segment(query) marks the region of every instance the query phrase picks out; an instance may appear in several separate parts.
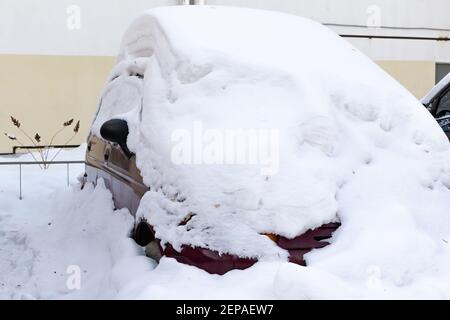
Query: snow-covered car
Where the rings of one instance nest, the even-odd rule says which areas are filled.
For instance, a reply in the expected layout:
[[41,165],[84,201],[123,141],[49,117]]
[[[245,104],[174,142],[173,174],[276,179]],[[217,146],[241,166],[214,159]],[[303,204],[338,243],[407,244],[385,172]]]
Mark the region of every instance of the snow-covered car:
[[[334,245],[355,210],[360,213],[357,230],[366,228],[371,222],[361,218],[371,212],[370,199],[362,209],[355,204],[383,183],[374,181],[389,177],[394,180],[376,192],[380,200],[392,197],[391,188],[405,181],[404,175],[395,181],[405,162],[418,161],[409,166],[422,168],[419,160],[426,156],[422,149],[433,150],[446,147],[445,137],[430,115],[411,94],[354,47],[327,28],[311,20],[288,14],[239,8],[206,6],[176,6],[150,10],[139,17],[125,33],[117,63],[104,89],[88,140],[86,181],[95,183],[101,177],[112,193],[117,208],[128,208],[136,219],[132,237],[153,257],[167,256],[214,273],[223,274],[233,269],[244,269],[259,261],[287,260],[304,265],[308,263],[309,252],[333,252]],[[260,149],[255,158],[240,162],[234,157],[228,162],[229,149],[217,142],[234,131],[256,132]],[[364,167],[371,166],[381,172],[379,154],[389,154],[388,168],[398,168],[387,175],[375,173],[370,179],[373,183],[361,183],[353,193],[355,199],[350,203],[345,192]],[[213,142],[225,149],[206,157]],[[264,150],[266,139],[272,148]],[[355,231],[355,224],[346,226]]]
[[436,86],[432,88],[428,94],[422,99],[422,103],[428,110],[434,116],[441,127],[449,138],[450,140],[450,74],[449,74],[441,80]]

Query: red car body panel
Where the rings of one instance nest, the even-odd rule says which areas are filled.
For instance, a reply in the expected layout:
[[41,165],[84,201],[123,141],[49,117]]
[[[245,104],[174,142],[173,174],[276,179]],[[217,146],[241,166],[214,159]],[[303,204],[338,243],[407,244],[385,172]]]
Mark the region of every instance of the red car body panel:
[[[111,190],[116,207],[121,208],[126,207],[135,216],[140,200],[149,189],[143,182],[142,177],[136,165],[134,156],[129,158],[124,155],[118,146],[105,141],[95,136],[91,135],[88,142],[88,149],[86,157],[86,181],[96,183],[98,178],[103,178],[107,187]],[[145,237],[147,242],[153,240],[158,242],[159,249],[162,255],[176,259],[178,262],[198,267],[210,273],[222,275],[232,270],[249,268],[256,263],[256,259],[240,257],[228,254],[221,254],[209,249],[183,245],[180,252],[175,250],[171,244],[166,244],[162,247],[151,226],[144,221],[136,221],[135,232],[140,222],[148,224],[148,233]],[[290,239],[276,235],[268,235],[279,247],[288,251],[290,261],[300,265],[306,266],[304,255],[314,249],[322,248],[329,244],[325,240],[331,237],[333,232],[339,227],[340,223],[330,223],[313,230],[308,231],[297,237]]]
[[[243,270],[250,267],[256,263],[257,259],[245,258],[241,258],[233,255],[225,254],[220,255],[218,252],[202,248],[195,248],[188,246],[183,246],[181,252],[176,251],[169,243],[164,250],[161,246],[161,251],[165,256],[175,258],[178,262],[198,267],[210,273],[222,275],[232,270],[237,269]],[[304,255],[312,250],[325,247],[328,243],[322,240],[330,238],[332,234],[340,225],[339,223],[330,223],[313,230],[308,231],[302,235],[292,239],[281,237],[276,242],[278,246],[288,251],[290,262],[306,266]]]

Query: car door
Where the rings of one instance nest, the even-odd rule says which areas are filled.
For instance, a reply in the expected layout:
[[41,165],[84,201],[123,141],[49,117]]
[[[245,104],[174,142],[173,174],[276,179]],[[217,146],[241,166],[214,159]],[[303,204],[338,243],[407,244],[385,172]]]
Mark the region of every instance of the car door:
[[133,215],[137,212],[140,200],[149,189],[144,183],[140,171],[136,165],[136,159],[134,154],[129,158],[117,144],[111,144],[111,148],[109,153],[109,157],[107,165],[108,169],[111,174],[111,185],[110,189],[113,194],[116,207],[121,208],[128,208]]
[[143,182],[140,172],[136,166],[135,155],[128,156],[118,144],[108,141],[101,136],[100,129],[104,123],[118,115],[124,114],[135,108],[142,107],[142,94],[143,76],[136,74],[124,74],[113,79],[107,86],[104,91],[92,128],[91,133],[88,139],[88,148],[86,158],[86,175],[87,181],[95,183],[99,178],[104,178],[106,186],[112,193],[116,208],[128,208],[132,214],[136,213],[138,206],[143,195],[148,189]]

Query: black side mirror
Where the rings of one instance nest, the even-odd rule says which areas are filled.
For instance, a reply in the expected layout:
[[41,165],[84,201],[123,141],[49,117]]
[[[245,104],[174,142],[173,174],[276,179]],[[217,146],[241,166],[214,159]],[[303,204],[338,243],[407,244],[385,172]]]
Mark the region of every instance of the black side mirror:
[[131,158],[133,154],[130,151],[127,146],[127,139],[129,132],[128,125],[125,120],[117,119],[112,119],[105,122],[102,126],[100,130],[100,135],[101,133],[102,138],[113,143],[117,143],[121,148],[127,157]]

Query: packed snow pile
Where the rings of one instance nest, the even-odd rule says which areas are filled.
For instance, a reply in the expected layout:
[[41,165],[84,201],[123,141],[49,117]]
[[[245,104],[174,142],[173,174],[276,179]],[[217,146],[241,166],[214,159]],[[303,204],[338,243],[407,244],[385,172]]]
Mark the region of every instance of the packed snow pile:
[[[449,143],[432,117],[414,97],[355,48],[326,28],[310,20],[286,14],[238,8],[201,6],[157,8],[140,16],[125,34],[117,68],[112,73],[109,88],[137,74],[140,84],[131,90],[120,86],[108,91],[108,101],[103,101],[92,130],[97,133],[104,120],[115,117],[127,119],[130,125],[129,148],[137,154],[137,163],[150,190],[143,199],[137,216],[146,218],[154,227],[157,237],[179,249],[183,244],[206,247],[221,252],[268,261],[286,259],[287,255],[262,233],[274,233],[291,238],[329,222],[340,220],[343,225],[333,238],[331,246],[308,255],[307,262],[348,279],[363,278],[367,268],[374,264],[383,270],[383,276],[397,285],[407,285],[416,274],[433,267],[436,273],[443,272],[438,262],[448,263],[449,255],[447,240],[450,235],[450,220],[446,209],[450,205]],[[229,148],[219,142],[238,130],[242,132],[257,132],[258,147],[253,162],[228,161]],[[134,94],[129,103],[116,103],[129,94]]]

